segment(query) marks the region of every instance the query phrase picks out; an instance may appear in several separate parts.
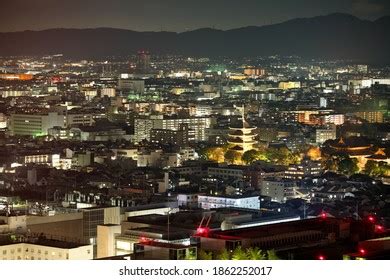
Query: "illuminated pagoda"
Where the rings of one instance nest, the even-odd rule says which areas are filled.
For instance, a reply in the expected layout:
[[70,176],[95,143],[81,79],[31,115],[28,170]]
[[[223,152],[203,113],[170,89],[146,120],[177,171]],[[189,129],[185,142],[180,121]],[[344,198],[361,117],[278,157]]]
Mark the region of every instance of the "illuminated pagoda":
[[253,131],[257,128],[250,125],[245,119],[244,112],[244,108],[242,108],[242,115],[241,119],[237,124],[233,125],[229,128],[228,143],[230,146],[229,150],[235,151],[241,154],[245,153],[247,151],[254,149],[256,142],[255,138],[257,135]]

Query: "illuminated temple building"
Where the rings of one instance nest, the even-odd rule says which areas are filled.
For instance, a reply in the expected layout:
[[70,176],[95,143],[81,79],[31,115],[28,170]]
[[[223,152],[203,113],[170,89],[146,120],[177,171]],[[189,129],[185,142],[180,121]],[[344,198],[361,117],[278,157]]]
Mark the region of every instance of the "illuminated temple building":
[[253,149],[256,143],[255,139],[256,135],[253,131],[257,128],[252,126],[246,121],[243,112],[241,120],[237,124],[233,125],[229,128],[228,142],[231,146],[230,150],[233,150],[242,154],[248,151]]
[[368,160],[383,161],[389,163],[389,157],[385,155],[384,149],[379,148],[374,146],[374,145],[364,138],[358,137],[351,137],[345,139],[341,138],[336,140],[330,140],[326,142],[323,151],[326,154],[332,155],[339,154],[345,154],[352,158],[357,158],[359,165],[362,169]]

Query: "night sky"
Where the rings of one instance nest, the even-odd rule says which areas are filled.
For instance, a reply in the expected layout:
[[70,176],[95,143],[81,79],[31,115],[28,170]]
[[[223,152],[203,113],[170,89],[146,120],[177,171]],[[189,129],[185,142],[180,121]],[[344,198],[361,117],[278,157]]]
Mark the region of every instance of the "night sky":
[[390,14],[390,0],[137,0],[4,0],[0,0],[0,31],[39,30],[58,27],[71,28],[104,27],[122,28],[140,31],[183,31],[206,27],[212,27],[220,29],[227,29],[251,25],[261,26],[267,24],[277,23],[294,18],[324,15],[337,12],[353,14],[359,17],[372,20]]

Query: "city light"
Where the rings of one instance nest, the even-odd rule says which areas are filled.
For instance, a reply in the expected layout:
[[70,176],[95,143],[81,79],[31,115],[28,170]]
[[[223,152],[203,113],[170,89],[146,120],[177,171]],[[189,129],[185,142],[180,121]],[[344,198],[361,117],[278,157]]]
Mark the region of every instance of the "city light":
[[197,230],[197,235],[199,235],[203,236],[208,234],[210,230],[209,228],[203,227],[198,227]]
[[[223,5],[209,5],[204,1],[188,1],[184,4],[172,5],[173,1],[150,0],[153,5],[142,5],[143,1],[110,1],[119,3],[66,5],[59,0],[50,0],[57,3],[53,22],[51,9],[39,1],[28,1],[34,9],[23,9],[11,1],[4,1],[0,37],[0,260],[107,260],[116,259],[144,261],[157,260],[168,269],[162,260],[171,261],[180,269],[186,267],[181,260],[292,260],[272,265],[271,279],[280,271],[287,271],[296,278],[316,277],[317,268],[294,273],[287,266],[294,266],[295,260],[323,260],[312,264],[325,269],[334,260],[390,259],[389,203],[390,153],[390,116],[388,112],[390,89],[389,21],[388,8],[384,3],[356,3],[327,5],[328,0],[314,9],[297,1],[280,0],[279,14],[260,1],[224,1]],[[215,276],[226,277],[239,271],[216,263],[199,262],[199,266],[210,265],[209,272],[193,274],[193,280],[210,277],[213,265]],[[337,264],[325,270],[334,272],[336,277],[355,277]],[[376,277],[375,272],[365,261],[361,269]],[[256,275],[267,277],[265,270],[254,263]],[[307,15],[306,19],[294,19],[298,10]],[[256,12],[264,15],[260,21],[249,15]],[[2,273],[15,274],[15,269],[6,267]],[[121,20],[125,12],[131,20]],[[327,16],[330,9],[339,12]]]
[[326,257],[324,255],[320,255],[316,258],[318,258],[318,260],[326,260]]

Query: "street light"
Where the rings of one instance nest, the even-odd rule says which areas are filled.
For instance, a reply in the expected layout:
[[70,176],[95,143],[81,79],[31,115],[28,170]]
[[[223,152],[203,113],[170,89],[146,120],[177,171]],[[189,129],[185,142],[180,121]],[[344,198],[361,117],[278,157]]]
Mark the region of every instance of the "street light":
[[173,210],[174,209],[170,208],[169,209],[167,212],[167,233],[168,243],[170,243],[170,214]]

